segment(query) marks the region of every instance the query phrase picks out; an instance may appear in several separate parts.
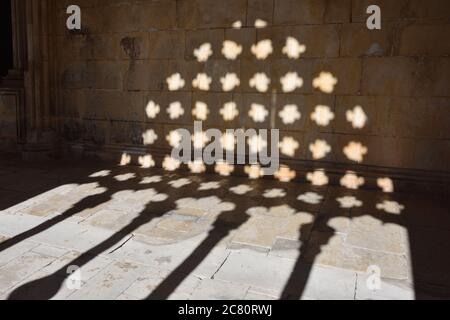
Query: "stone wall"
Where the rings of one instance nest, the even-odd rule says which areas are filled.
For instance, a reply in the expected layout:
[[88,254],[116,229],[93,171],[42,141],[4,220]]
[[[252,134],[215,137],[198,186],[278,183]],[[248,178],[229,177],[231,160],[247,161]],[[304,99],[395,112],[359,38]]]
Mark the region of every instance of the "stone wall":
[[[159,137],[148,151],[169,149],[166,137],[171,130],[182,127],[191,127],[193,123],[192,108],[196,101],[206,102],[211,112],[205,125],[222,128],[253,127],[275,127],[281,129],[281,136],[292,136],[301,144],[293,160],[314,160],[308,146],[318,139],[326,140],[334,150],[315,164],[319,167],[341,164],[352,170],[355,164],[344,155],[343,148],[351,141],[359,141],[369,149],[361,164],[378,168],[398,168],[450,172],[450,57],[450,41],[450,2],[446,0],[231,0],[179,0],[129,1],[80,0],[76,1],[58,1],[57,42],[58,76],[60,82],[58,113],[62,121],[61,129],[66,142],[101,149],[109,147],[121,149],[143,148],[142,133],[151,128]],[[82,9],[82,32],[69,32],[65,27],[66,7],[76,2]],[[280,52],[287,36],[294,36],[307,47],[299,60],[289,59]],[[296,71],[304,80],[304,86],[292,93],[282,93],[279,80],[287,71]],[[331,72],[339,81],[330,95],[313,88],[312,82],[323,71]],[[329,126],[319,128],[309,117],[318,104],[329,106],[335,117]],[[377,3],[382,9],[382,31],[369,31],[366,27],[366,7]],[[265,61],[258,61],[251,53],[251,46],[264,38],[273,40],[274,53]],[[346,118],[346,112],[359,104],[370,119],[364,129],[354,129]],[[302,118],[293,125],[285,125],[278,116],[285,104],[298,104]],[[260,93],[248,85],[255,72],[264,72],[273,80],[269,93]],[[221,53],[223,40],[232,40],[244,46],[242,55],[235,61],[226,60]],[[272,114],[261,124],[255,124],[247,115],[253,102],[265,105]],[[239,117],[229,124],[218,114],[224,102],[235,101],[240,111]],[[191,82],[198,72],[206,72],[213,80],[210,91],[202,92],[192,88]],[[232,92],[223,92],[219,81],[229,71],[239,76],[242,85]],[[194,49],[207,42],[211,43],[214,54],[206,63],[198,63],[193,54]],[[179,72],[186,81],[186,86],[179,92],[168,91],[166,77]],[[165,109],[174,101],[181,101],[185,112],[178,120],[171,120]],[[157,119],[148,119],[145,112],[147,103],[153,100],[162,107]],[[267,21],[267,28],[254,28],[256,19]],[[231,27],[237,21],[242,21],[241,30]]]

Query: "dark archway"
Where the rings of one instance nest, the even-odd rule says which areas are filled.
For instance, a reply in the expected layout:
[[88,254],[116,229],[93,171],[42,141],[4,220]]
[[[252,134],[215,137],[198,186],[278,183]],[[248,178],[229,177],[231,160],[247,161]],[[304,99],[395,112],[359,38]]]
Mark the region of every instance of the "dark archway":
[[0,44],[1,48],[0,71],[0,77],[4,78],[3,77],[7,75],[9,70],[13,68],[13,43],[12,28],[11,5],[11,0],[5,0],[0,2]]

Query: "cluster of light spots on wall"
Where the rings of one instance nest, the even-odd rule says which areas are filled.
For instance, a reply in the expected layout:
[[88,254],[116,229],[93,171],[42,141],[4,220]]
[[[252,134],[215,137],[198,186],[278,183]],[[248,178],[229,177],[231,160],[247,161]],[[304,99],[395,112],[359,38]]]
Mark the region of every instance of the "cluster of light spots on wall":
[[[286,104],[283,108],[276,111],[261,103],[249,102],[247,115],[255,124],[263,123],[277,116],[285,126],[293,126],[303,117],[298,104]],[[325,139],[316,139],[303,145],[292,136],[284,136],[279,144],[280,154],[293,159],[300,148],[307,148],[313,160],[325,160],[333,150],[331,146]],[[340,81],[330,71],[321,71],[312,80],[312,88],[326,94],[332,94]],[[310,120],[322,128],[330,126],[337,116],[329,105],[317,104],[310,116]],[[290,60],[299,60],[308,48],[298,39],[288,35],[280,52]],[[304,80],[297,71],[289,71],[279,78],[282,93],[293,93],[304,86]],[[347,159],[356,163],[362,163],[370,150],[359,141],[351,141],[341,150]],[[369,119],[362,106],[357,105],[346,111],[345,118],[354,130],[361,130],[365,128]],[[255,60],[263,62],[274,54],[276,49],[271,39],[262,39],[251,46],[250,50]],[[260,93],[269,93],[273,82],[265,72],[257,71],[248,80],[249,87]],[[244,113],[235,101],[227,101],[217,110],[225,122],[232,122]],[[233,61],[239,58],[243,53],[244,49],[242,45],[232,40],[225,40],[222,44],[221,53],[226,60]],[[227,72],[219,79],[223,92],[233,92],[242,85],[241,80],[235,72]],[[202,91],[210,91],[214,80],[206,72],[198,72],[192,80],[192,88]],[[193,55],[198,63],[205,64],[214,54],[212,43],[204,43],[193,50]],[[195,100],[192,111],[193,120],[207,121],[211,113],[207,103]],[[340,181],[341,185],[350,189],[358,189],[366,182],[354,172],[347,172]],[[169,91],[180,91],[186,87],[186,81],[180,73],[174,73],[165,80]],[[324,168],[306,174],[306,180],[315,186],[327,185],[329,181]],[[181,101],[173,101],[168,105],[166,112],[171,120],[176,120],[186,115]],[[267,147],[268,141],[257,135],[249,138],[247,142],[251,153],[258,153]],[[236,138],[234,134],[222,133],[220,144],[224,150],[233,152],[236,148]],[[155,119],[160,115],[162,107],[154,100],[148,102],[145,112],[149,119]],[[295,171],[283,165],[274,176],[281,181],[290,181],[295,178]],[[191,138],[195,149],[202,149],[210,140],[205,133],[197,133]],[[173,130],[166,137],[167,143],[173,148],[179,147],[183,137],[177,130]],[[255,164],[244,168],[250,179],[258,179],[264,175],[264,169]],[[377,179],[377,186],[386,194],[394,191],[393,181],[387,177]],[[144,145],[149,146],[154,144],[159,137],[151,128],[142,135]],[[230,175],[235,167],[224,162],[216,164],[215,171],[224,176]],[[164,160],[163,167],[170,171],[177,170],[182,164],[168,156]],[[201,173],[206,171],[206,166],[195,161],[188,166],[192,173]],[[154,161],[146,155],[138,159],[142,167],[154,167]],[[131,162],[130,156],[124,153],[119,164],[126,165]],[[267,21],[256,19],[254,27],[263,28],[267,26]],[[240,29],[244,25],[239,21],[235,21],[233,28]]]

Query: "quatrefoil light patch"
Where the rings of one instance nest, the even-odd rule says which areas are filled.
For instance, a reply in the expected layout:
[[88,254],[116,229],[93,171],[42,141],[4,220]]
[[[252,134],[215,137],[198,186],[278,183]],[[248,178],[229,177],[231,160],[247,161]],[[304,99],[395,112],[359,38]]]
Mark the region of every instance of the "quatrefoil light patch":
[[223,107],[220,111],[220,113],[225,121],[232,121],[239,115],[239,111],[235,102],[227,102],[229,103],[225,103]]
[[234,151],[236,142],[236,138],[234,134],[232,133],[226,132],[221,136],[221,140],[220,140],[222,148],[227,151]]
[[292,137],[284,137],[282,141],[280,142],[279,146],[281,153],[285,155],[290,157],[294,157],[295,155],[296,150],[299,148],[299,143]]
[[145,156],[140,156],[138,159],[138,161],[142,168],[151,168],[155,166],[155,161],[154,161],[152,156],[150,155],[143,155]]
[[317,140],[312,144],[310,145],[309,149],[312,154],[314,160],[318,160],[326,157],[328,153],[330,153],[332,149],[330,145],[324,140]]
[[258,60],[264,60],[270,55],[274,52],[273,51],[272,41],[268,39],[264,40],[261,40],[256,44],[251,47],[251,51],[255,56]]
[[146,177],[142,178],[141,182],[139,183],[144,185],[146,184],[150,184],[163,182],[161,181],[163,180],[162,176],[152,176],[150,177]]
[[204,73],[199,73],[201,74],[197,74],[196,78],[193,80],[192,84],[194,88],[204,91],[206,91],[210,90],[210,86],[212,82],[212,79],[208,75]]
[[243,185],[245,184],[230,188],[230,191],[238,195],[244,195],[248,193],[249,192],[253,191],[253,188],[247,185]]
[[226,59],[231,60],[236,60],[243,50],[243,47],[235,42],[230,40],[227,40],[223,42],[222,54],[224,55]]
[[228,92],[233,90],[237,87],[240,86],[240,80],[236,74],[234,73],[228,73],[223,77],[222,77],[220,81],[221,81],[223,91]]
[[198,48],[194,50],[194,55],[197,59],[198,62],[202,63],[207,61],[213,54],[212,45],[209,43],[204,43]]
[[299,88],[303,87],[303,79],[299,76],[297,72],[288,72],[285,76],[280,79],[280,80],[282,87],[283,92],[288,93],[292,92]]
[[345,155],[346,155],[348,159],[359,163],[363,161],[364,157],[368,152],[368,148],[363,145],[359,142],[356,142],[352,141],[345,147],[343,151]]
[[181,179],[174,180],[169,182],[168,184],[174,188],[177,189],[179,189],[183,187],[191,184],[192,183],[191,180],[190,180],[186,178],[179,178]]
[[203,102],[198,101],[197,103],[196,101],[195,107],[192,111],[193,116],[198,120],[205,121],[206,121],[209,113],[209,110],[207,104]]
[[317,186],[323,186],[328,184],[329,183],[329,179],[328,177],[323,170],[318,170],[311,173],[308,173],[306,178],[312,185]]
[[349,209],[351,208],[360,207],[363,205],[362,201],[359,200],[353,196],[347,196],[339,198],[335,199],[340,203],[341,208]]
[[269,114],[268,110],[263,106],[264,105],[254,103],[254,104],[251,105],[251,108],[249,112],[249,116],[253,119],[254,122],[259,123],[264,122],[266,118]]
[[258,153],[262,152],[265,148],[267,148],[268,143],[267,142],[264,138],[259,135],[254,135],[248,139],[248,143],[250,152],[253,153]]
[[254,78],[250,79],[249,84],[251,88],[255,88],[258,92],[264,93],[268,91],[271,81],[267,76],[265,73],[257,73],[252,77]]
[[160,106],[153,101],[151,101],[147,104],[146,109],[146,114],[149,119],[155,119],[160,112],[161,110]]
[[406,207],[402,205],[395,201],[392,201],[384,200],[383,203],[377,204],[377,206],[376,206],[378,210],[382,210],[386,212],[386,213],[395,214],[401,214],[401,213],[405,208]]
[[143,141],[144,145],[150,145],[154,144],[154,143],[158,138],[158,136],[153,129],[150,129],[148,130],[142,134]]
[[281,198],[286,196],[286,192],[282,189],[269,189],[271,190],[266,190],[263,196],[266,198]]
[[185,81],[179,73],[176,73],[167,78],[167,82],[169,91],[177,91],[182,89],[185,85]]
[[220,161],[216,164],[215,168],[215,172],[221,175],[222,176],[230,176],[233,171],[234,173],[234,166],[225,162],[226,161]]
[[250,166],[246,166],[244,169],[245,173],[248,175],[249,179],[255,180],[253,179],[258,179],[263,176],[264,176],[264,171],[261,167],[260,165],[252,165]]
[[206,171],[206,167],[202,160],[196,160],[188,163],[188,168],[190,169],[191,173],[198,174],[204,173]]
[[324,126],[322,127],[328,126],[335,117],[334,113],[331,111],[330,107],[322,105],[317,105],[314,112],[311,116],[311,119],[316,122],[317,126]]
[[207,136],[206,132],[195,132],[192,137],[192,139],[193,145],[195,149],[201,149],[205,147],[209,140],[208,136]]
[[349,189],[356,190],[365,183],[365,179],[362,177],[357,176],[357,174],[353,172],[350,171],[346,173],[346,174],[340,181],[341,186],[345,187]]
[[167,108],[167,113],[168,113],[171,120],[175,120],[183,116],[185,111],[184,110],[181,103],[177,101],[170,104],[168,110]]
[[200,187],[197,189],[200,191],[204,191],[220,189],[221,185],[220,182],[208,182],[206,183],[201,183]]
[[313,87],[322,91],[322,92],[330,94],[334,91],[334,87],[338,84],[338,79],[333,76],[330,72],[321,72],[318,77],[313,80]]
[[296,176],[296,172],[288,167],[286,166],[280,166],[280,167],[274,176],[277,179],[281,182],[285,182],[286,183],[292,181]]
[[318,204],[323,200],[323,196],[320,195],[314,192],[308,192],[306,193],[301,195],[297,198],[298,200],[308,204],[312,204],[314,205]]
[[285,106],[282,111],[279,112],[279,116],[282,120],[283,124],[292,124],[301,119],[301,114],[298,109],[297,105],[291,104]]
[[291,59],[299,59],[302,53],[306,52],[306,46],[300,43],[296,38],[292,37],[288,37],[286,41],[286,43],[282,50],[282,53],[286,55]]
[[170,146],[174,148],[178,148],[180,145],[182,140],[182,136],[179,132],[178,130],[173,130],[167,135],[166,139]]
[[346,115],[347,121],[351,123],[353,128],[358,129],[363,129],[365,125],[368,119],[368,118],[361,106],[357,106],[352,110],[347,111]]
[[180,161],[169,156],[166,156],[164,160],[162,165],[165,170],[168,171],[173,171],[177,170],[181,166],[181,162]]

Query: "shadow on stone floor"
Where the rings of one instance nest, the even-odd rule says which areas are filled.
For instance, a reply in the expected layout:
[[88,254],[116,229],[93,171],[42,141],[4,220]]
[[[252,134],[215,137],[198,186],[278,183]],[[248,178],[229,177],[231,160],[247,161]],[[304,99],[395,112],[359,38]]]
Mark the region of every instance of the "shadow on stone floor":
[[[389,269],[385,278],[409,278],[408,274],[398,275],[388,267],[400,261],[405,262],[412,270],[412,279],[417,299],[440,298],[450,298],[450,258],[447,254],[450,250],[450,217],[448,200],[427,195],[382,194],[374,191],[360,190],[352,191],[334,187],[318,188],[291,183],[283,184],[268,180],[250,181],[240,178],[205,177],[177,174],[167,174],[155,169],[150,177],[148,170],[118,167],[112,168],[109,173],[94,175],[103,169],[98,165],[87,166],[40,166],[36,165],[32,168],[20,163],[10,162],[1,166],[3,193],[0,209],[5,210],[62,185],[95,183],[103,192],[83,197],[70,208],[39,225],[2,242],[0,246],[0,252],[36,235],[84,211],[98,207],[112,200],[118,194],[125,192],[131,193],[131,200],[144,201],[145,206],[137,211],[137,216],[107,239],[50,275],[19,287],[10,294],[9,299],[50,299],[57,293],[67,276],[67,267],[74,265],[81,267],[100,254],[111,250],[139,228],[178,209],[177,202],[181,199],[200,199],[219,198],[219,204],[226,204],[212,216],[209,230],[205,239],[158,287],[149,294],[148,299],[166,299],[205,258],[212,249],[224,238],[248,225],[258,210],[262,210],[262,220],[279,215],[299,216],[303,212],[309,212],[313,220],[300,222],[296,240],[291,235],[280,240],[299,243],[297,261],[281,295],[281,299],[299,299],[303,295],[313,264],[329,265],[364,272],[364,268],[379,261]],[[241,184],[252,186],[252,191],[247,195],[235,195],[227,189]],[[279,198],[261,197],[265,190],[276,188],[286,191],[287,195]],[[168,183],[188,179],[192,185],[179,190]],[[409,242],[402,245],[396,236],[400,231],[406,229]],[[146,177],[150,178],[156,174],[162,176],[161,180],[146,184],[139,183]],[[300,201],[296,196],[309,193],[310,201]],[[220,182],[220,188],[209,184],[202,190],[197,189],[212,181]],[[236,237],[236,242],[246,244],[247,240]],[[382,256],[376,254],[393,253],[395,254]],[[317,203],[317,195],[324,198]],[[399,204],[405,210],[397,210]],[[45,177],[45,181],[34,181]],[[273,246],[267,250],[276,250]],[[29,180],[25,184],[19,182]]]

